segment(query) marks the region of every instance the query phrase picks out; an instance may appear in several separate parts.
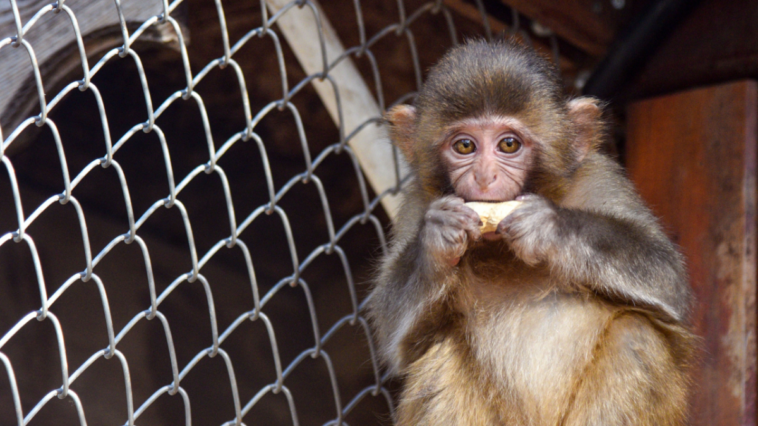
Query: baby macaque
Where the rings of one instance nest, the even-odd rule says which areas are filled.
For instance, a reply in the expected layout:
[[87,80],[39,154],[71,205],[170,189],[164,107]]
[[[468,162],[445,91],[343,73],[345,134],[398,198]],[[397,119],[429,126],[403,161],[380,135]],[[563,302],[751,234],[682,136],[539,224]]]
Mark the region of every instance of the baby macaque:
[[[399,105],[387,113],[392,141],[404,152],[414,174],[395,224],[389,251],[376,278],[368,308],[383,358],[392,372],[404,380],[395,420],[399,426],[480,425],[556,426],[681,426],[687,421],[688,369],[695,340],[686,325],[692,299],[682,258],[617,164],[599,150],[606,137],[600,104],[594,98],[565,99],[556,68],[533,51],[516,43],[473,41],[451,50],[432,70],[414,106]],[[486,227],[469,203],[515,202],[494,229]]]

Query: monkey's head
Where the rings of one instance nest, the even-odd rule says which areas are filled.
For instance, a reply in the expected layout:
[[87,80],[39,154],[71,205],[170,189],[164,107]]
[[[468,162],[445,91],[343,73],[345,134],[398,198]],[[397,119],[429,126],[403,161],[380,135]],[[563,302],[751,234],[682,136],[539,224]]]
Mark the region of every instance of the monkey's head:
[[537,193],[555,200],[561,196],[566,184],[589,152],[597,149],[604,126],[597,100],[582,97],[567,102],[562,90],[558,71],[554,65],[527,47],[513,42],[488,43],[483,41],[472,41],[452,49],[432,68],[425,84],[419,93],[415,107],[404,105],[396,106],[387,113],[391,137],[407,158],[425,193],[435,196],[454,193],[468,201],[507,201],[527,192]]

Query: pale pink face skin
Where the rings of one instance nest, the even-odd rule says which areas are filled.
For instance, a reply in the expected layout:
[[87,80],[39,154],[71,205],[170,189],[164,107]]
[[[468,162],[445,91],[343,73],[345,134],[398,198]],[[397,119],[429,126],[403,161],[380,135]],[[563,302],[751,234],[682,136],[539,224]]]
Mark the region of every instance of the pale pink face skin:
[[[535,138],[521,122],[513,117],[491,116],[483,118],[469,118],[453,125],[441,142],[442,157],[448,168],[450,179],[456,195],[467,201],[489,201],[496,202],[512,200],[522,194],[524,181],[534,154]],[[456,143],[461,140],[463,144],[469,144],[463,140],[469,140],[474,146],[473,152],[466,154],[456,151]],[[519,144],[519,148],[510,154],[502,149],[504,140]]]

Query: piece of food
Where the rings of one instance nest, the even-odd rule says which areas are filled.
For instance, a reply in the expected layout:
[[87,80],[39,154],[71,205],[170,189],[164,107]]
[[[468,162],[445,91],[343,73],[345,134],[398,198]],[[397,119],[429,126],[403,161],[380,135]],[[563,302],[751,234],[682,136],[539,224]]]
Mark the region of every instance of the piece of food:
[[480,230],[482,233],[495,232],[499,223],[514,210],[522,204],[522,201],[509,201],[505,202],[494,203],[484,202],[469,202],[465,204],[479,214],[482,224]]

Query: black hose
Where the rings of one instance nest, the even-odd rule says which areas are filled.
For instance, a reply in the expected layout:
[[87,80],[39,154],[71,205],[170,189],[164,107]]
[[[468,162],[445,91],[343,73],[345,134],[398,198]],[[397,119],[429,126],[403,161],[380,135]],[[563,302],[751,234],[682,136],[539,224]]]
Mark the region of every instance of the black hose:
[[634,77],[654,52],[691,11],[699,4],[701,0],[652,0],[643,12],[636,16],[612,44],[606,57],[602,60],[588,80],[583,88],[583,93],[607,100],[613,99],[630,79]]

